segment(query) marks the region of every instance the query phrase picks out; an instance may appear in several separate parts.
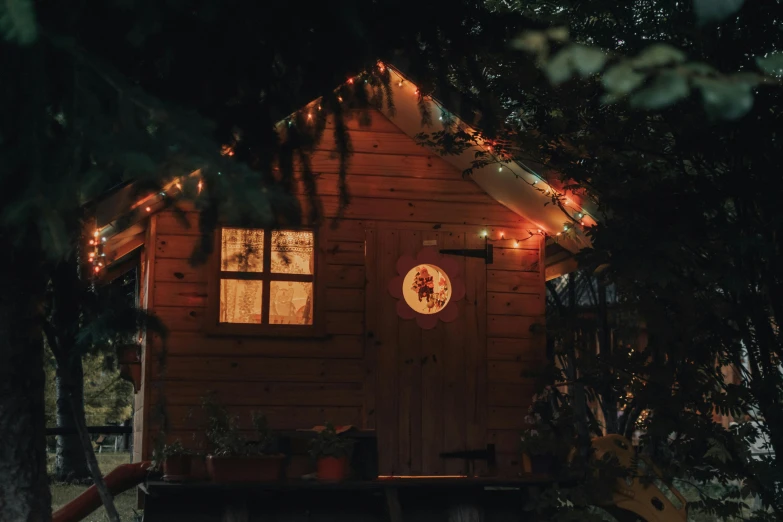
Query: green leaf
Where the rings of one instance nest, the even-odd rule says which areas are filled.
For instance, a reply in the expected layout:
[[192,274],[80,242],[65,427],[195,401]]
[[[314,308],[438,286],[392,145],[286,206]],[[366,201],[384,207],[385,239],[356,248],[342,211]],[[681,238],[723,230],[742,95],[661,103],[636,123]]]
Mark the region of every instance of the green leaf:
[[713,67],[705,63],[701,62],[691,62],[683,65],[681,67],[695,74],[702,75],[712,75],[717,73],[717,70]]
[[611,93],[617,95],[624,95],[629,93],[641,85],[645,81],[646,75],[637,72],[627,63],[622,63],[609,68],[603,76],[602,81],[605,89]]
[[754,102],[752,91],[753,86],[745,82],[739,82],[706,78],[700,78],[694,82],[701,91],[705,109],[710,115],[724,119],[732,120],[740,118],[749,112]]
[[600,71],[606,62],[606,54],[598,48],[579,45],[569,46],[572,64],[582,77],[587,77]]
[[690,89],[686,80],[683,76],[672,71],[665,71],[657,76],[651,85],[632,95],[630,102],[632,107],[654,110],[661,109],[674,104],[689,95]]
[[570,53],[568,47],[558,52],[544,67],[545,72],[550,81],[554,85],[558,85],[570,79],[573,73]]
[[653,67],[657,67],[673,63],[681,63],[685,61],[686,55],[680,50],[669,45],[660,43],[654,44],[644,49],[636,58],[632,59],[633,65],[638,68]]
[[698,23],[702,25],[719,22],[738,12],[744,3],[744,0],[694,0],[694,9]]
[[709,449],[705,453],[705,457],[711,458],[715,458],[721,462],[725,463],[731,459],[731,455],[727,450],[724,445],[717,440],[710,438],[708,444],[709,442]]
[[548,44],[546,35],[542,32],[538,31],[526,31],[511,42],[511,47],[515,49],[527,51],[535,53],[541,53],[548,50]]
[[33,6],[31,0],[0,0],[0,32],[6,41],[14,41],[20,45],[29,45],[35,42],[37,38],[37,26]]
[[569,31],[568,27],[562,26],[560,27],[555,27],[548,29],[545,33],[548,38],[554,41],[563,42],[568,41],[569,37]]
[[756,57],[756,62],[760,69],[764,71],[765,73],[776,76],[783,76],[783,52],[774,52],[762,57]]
[[557,85],[569,80],[576,71],[583,78],[591,75],[601,70],[606,60],[606,56],[603,51],[597,48],[574,44],[567,47],[559,51],[546,65],[544,69],[551,83]]

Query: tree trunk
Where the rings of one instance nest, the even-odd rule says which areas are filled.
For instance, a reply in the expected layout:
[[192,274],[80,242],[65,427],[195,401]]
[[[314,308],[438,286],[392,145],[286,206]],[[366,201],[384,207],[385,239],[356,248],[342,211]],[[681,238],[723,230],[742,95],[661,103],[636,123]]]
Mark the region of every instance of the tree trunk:
[[79,404],[72,395],[69,397],[70,405],[74,415],[74,419],[83,451],[87,461],[92,478],[107,513],[108,518],[112,522],[120,522],[120,518],[113,501],[113,497],[108,490],[105,483],[95,455],[93,446],[87,431],[84,412],[83,403]]
[[[56,383],[57,387],[57,427],[76,428],[76,424],[74,420],[76,412],[72,411],[70,397],[73,397],[75,402],[83,406],[84,401],[83,371],[81,358],[75,356],[71,358],[70,368],[62,368],[58,366]],[[80,482],[90,478],[90,473],[80,439],[78,434],[57,436],[57,450],[53,475],[55,480],[63,482]],[[68,371],[68,376],[62,373]]]
[[25,261],[14,256],[12,250],[8,249],[11,265],[19,269],[12,271],[8,270],[0,275],[0,434],[0,520],[19,522],[46,522],[51,520],[51,499],[46,468],[45,411],[44,403],[45,375],[43,368],[44,347],[40,327],[40,309],[45,288],[44,272],[38,267],[24,268]]

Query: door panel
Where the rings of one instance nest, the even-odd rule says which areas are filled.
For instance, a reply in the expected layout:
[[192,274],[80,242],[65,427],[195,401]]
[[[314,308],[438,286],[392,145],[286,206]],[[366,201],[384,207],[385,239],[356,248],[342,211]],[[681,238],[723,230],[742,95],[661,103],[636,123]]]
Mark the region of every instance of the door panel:
[[413,320],[401,320],[396,313],[397,301],[387,291],[388,282],[396,276],[396,261],[402,255],[415,256],[423,247],[423,242],[437,241],[436,248],[481,248],[462,232],[379,228],[375,232],[374,257],[373,266],[367,266],[368,273],[376,276],[377,302],[367,299],[369,324],[376,325],[367,348],[374,350],[376,382],[375,417],[379,449],[379,468],[382,475],[431,475],[464,473],[463,461],[445,461],[439,457],[441,452],[483,448],[486,442],[486,268],[482,260],[456,257],[467,292],[466,298],[459,302],[459,318],[450,324],[439,321],[435,329],[423,330]]

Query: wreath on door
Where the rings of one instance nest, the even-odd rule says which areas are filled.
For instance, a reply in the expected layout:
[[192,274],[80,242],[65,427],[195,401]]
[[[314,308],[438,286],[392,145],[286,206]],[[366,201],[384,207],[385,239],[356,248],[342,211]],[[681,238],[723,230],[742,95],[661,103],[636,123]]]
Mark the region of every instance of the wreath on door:
[[392,296],[398,300],[396,308],[399,317],[410,320],[414,318],[421,329],[433,329],[439,321],[451,322],[457,319],[459,310],[457,302],[465,297],[465,286],[462,280],[459,265],[452,259],[442,256],[435,248],[424,248],[414,257],[406,255],[399,258],[396,264],[398,275],[389,282],[388,290]]

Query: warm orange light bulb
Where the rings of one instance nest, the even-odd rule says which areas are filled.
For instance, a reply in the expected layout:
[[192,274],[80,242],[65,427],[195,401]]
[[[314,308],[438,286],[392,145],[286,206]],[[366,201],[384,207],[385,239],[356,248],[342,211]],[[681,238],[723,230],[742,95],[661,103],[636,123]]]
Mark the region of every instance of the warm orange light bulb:
[[353,78],[349,78],[348,81],[349,84],[353,84],[354,82]]
[[151,207],[148,206],[144,209],[148,212],[152,211],[151,210]]
[[94,233],[94,237],[98,237],[99,236],[99,232],[97,229]]
[[100,267],[99,266],[95,266],[94,269],[94,270],[96,273],[100,271]]

